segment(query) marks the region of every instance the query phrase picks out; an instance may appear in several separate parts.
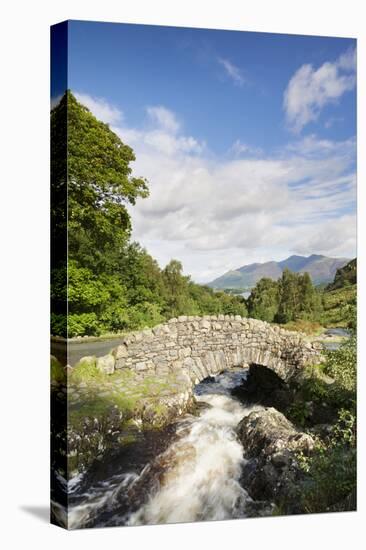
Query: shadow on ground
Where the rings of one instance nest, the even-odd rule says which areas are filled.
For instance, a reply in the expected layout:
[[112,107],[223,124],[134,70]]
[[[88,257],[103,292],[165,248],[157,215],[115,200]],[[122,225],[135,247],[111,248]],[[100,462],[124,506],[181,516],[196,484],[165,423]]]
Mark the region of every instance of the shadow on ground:
[[50,523],[50,510],[49,506],[34,506],[28,505],[30,506],[20,506],[20,509],[25,512],[35,517],[43,522]]

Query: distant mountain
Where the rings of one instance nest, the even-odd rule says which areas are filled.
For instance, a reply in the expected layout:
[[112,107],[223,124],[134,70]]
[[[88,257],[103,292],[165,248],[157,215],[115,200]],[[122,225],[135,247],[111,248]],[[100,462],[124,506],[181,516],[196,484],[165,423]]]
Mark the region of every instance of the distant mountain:
[[346,265],[350,260],[346,258],[332,258],[321,255],[314,254],[309,257],[294,255],[280,262],[271,261],[263,263],[253,263],[228,272],[206,285],[215,288],[219,289],[230,288],[253,288],[260,278],[267,277],[276,280],[280,278],[284,269],[286,268],[299,273],[308,272],[310,275],[314,284],[328,283],[333,281],[336,271]]

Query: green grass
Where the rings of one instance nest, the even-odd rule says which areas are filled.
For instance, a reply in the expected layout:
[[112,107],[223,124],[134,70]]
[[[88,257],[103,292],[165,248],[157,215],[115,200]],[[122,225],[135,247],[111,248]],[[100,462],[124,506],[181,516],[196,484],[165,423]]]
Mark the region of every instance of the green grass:
[[52,356],[51,357],[51,382],[61,384],[65,383],[67,378],[66,373],[64,368],[61,364],[57,359],[56,357]]
[[[95,360],[93,358],[89,361],[83,361],[76,365],[69,378],[69,383],[77,385],[84,382],[88,391],[85,398],[81,397],[78,402],[70,404],[69,411],[69,421],[74,428],[80,429],[86,418],[96,418],[102,422],[109,417],[113,408],[122,413],[122,423],[138,415],[148,406],[149,416],[154,417],[154,424],[159,423],[159,417],[162,423],[168,409],[160,400],[161,396],[177,384],[176,376],[172,375],[163,378],[152,375],[145,377],[141,380],[137,379],[133,371],[126,369],[119,370],[110,375],[104,374],[97,369]],[[107,392],[105,396],[100,396],[97,392]],[[121,389],[116,394],[113,390],[118,388]],[[128,389],[128,395],[123,391]],[[112,388],[108,385],[112,383]]]
[[106,375],[97,369],[96,364],[96,357],[93,357],[88,358],[84,358],[75,365],[71,372],[69,376],[69,380],[71,383],[75,383],[97,381],[102,382],[106,379]]
[[323,297],[324,312],[321,318],[321,323],[327,327],[347,327],[350,315],[350,308],[356,303],[357,285],[351,285],[338,289],[324,292]]
[[324,327],[320,323],[315,321],[301,320],[291,321],[285,324],[281,324],[280,327],[290,331],[295,331],[302,332],[308,335],[317,336],[324,332]]

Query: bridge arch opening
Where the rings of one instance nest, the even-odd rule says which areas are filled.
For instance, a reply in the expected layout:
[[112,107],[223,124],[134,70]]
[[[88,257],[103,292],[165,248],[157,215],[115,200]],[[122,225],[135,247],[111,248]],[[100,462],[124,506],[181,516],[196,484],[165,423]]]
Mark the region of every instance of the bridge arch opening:
[[273,370],[265,365],[252,363],[249,367],[247,376],[241,385],[233,389],[233,394],[241,400],[243,400],[267,406],[273,406],[281,410],[285,410],[289,405],[291,401],[291,391],[288,384]]

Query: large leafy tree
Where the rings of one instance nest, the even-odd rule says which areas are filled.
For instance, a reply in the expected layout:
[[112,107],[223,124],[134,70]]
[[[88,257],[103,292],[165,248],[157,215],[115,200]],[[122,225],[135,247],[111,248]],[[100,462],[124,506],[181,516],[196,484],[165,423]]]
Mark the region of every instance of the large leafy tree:
[[320,314],[322,307],[320,295],[314,286],[308,273],[294,273],[287,269],[285,269],[279,282],[279,288],[280,300],[276,320],[282,323],[299,320],[317,320]]
[[[71,92],[67,91],[51,113],[51,141],[52,237],[53,250],[52,265],[52,311],[56,332],[66,333],[65,313],[66,309],[66,286],[68,285],[69,308],[71,325],[78,327],[70,333],[96,332],[97,318],[104,318],[113,298],[114,302],[125,305],[125,290],[118,277],[124,250],[129,244],[131,225],[126,205],[135,203],[136,198],[148,196],[147,180],[131,176],[131,162],[135,160],[134,152],[106,124],[97,120],[89,110],[78,102]],[[69,264],[68,279],[66,272],[66,241]],[[114,310],[114,320],[122,317]],[[88,325],[83,332],[82,325]]]
[[107,125],[97,120],[91,112],[77,101],[71,92],[67,92],[68,148],[68,220],[69,254],[72,259],[76,259],[84,265],[92,266],[93,270],[106,270],[118,268],[118,258],[129,237],[131,228],[130,220],[126,207],[126,203],[135,204],[137,197],[145,197],[149,194],[146,179],[132,177],[130,163],[136,159],[133,152]]
[[277,313],[279,304],[279,284],[271,279],[267,278],[262,278],[256,285],[252,291],[247,301],[248,305],[249,314],[251,317],[261,319],[269,322],[273,321]]

